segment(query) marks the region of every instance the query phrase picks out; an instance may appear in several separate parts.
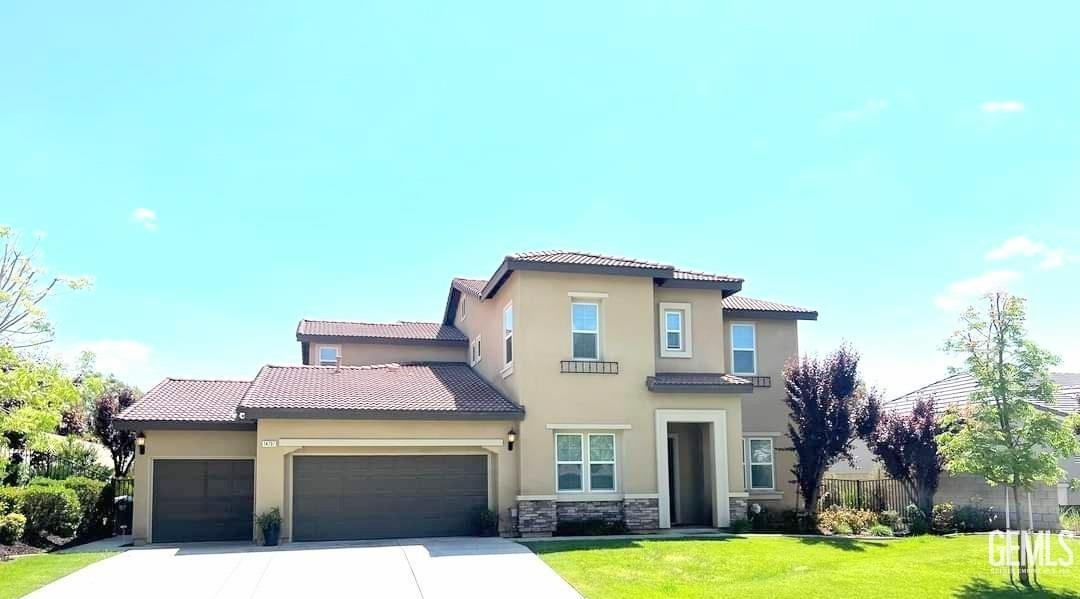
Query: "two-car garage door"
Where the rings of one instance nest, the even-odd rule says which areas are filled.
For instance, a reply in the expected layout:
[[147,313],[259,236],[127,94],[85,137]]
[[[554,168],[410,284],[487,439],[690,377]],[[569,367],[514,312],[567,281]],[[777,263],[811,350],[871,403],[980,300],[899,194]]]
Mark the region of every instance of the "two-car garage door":
[[487,457],[480,455],[383,455],[379,456],[296,456],[293,460],[293,540],[299,541],[471,535],[476,533],[476,512],[488,506],[488,484]]

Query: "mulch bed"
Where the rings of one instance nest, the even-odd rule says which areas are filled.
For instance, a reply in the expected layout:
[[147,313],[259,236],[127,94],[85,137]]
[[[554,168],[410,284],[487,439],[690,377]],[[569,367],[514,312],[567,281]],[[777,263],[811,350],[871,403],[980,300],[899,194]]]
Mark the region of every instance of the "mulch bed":
[[32,544],[30,544],[19,541],[12,545],[6,545],[0,544],[0,559],[16,556],[50,552],[73,544],[73,539],[53,536],[48,536]]

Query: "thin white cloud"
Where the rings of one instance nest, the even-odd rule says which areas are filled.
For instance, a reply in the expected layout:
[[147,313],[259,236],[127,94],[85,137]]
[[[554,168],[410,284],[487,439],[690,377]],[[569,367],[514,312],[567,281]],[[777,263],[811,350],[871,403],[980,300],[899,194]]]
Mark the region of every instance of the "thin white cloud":
[[992,101],[984,102],[980,107],[982,111],[989,113],[1008,113],[1023,112],[1026,108],[1023,102],[1015,100],[1006,100],[1004,101]]
[[157,215],[153,210],[141,207],[135,209],[131,216],[132,220],[141,224],[148,231],[157,231]]
[[834,126],[851,124],[860,121],[877,114],[885,110],[889,107],[889,101],[882,99],[873,99],[865,101],[862,105],[846,110],[831,113],[826,120],[826,124]]
[[61,350],[59,355],[64,362],[71,365],[77,364],[83,352],[91,352],[94,356],[94,368],[101,372],[114,375],[124,382],[137,385],[145,389],[158,378],[151,361],[152,349],[144,343],[128,339],[102,339],[93,341],[76,343]]
[[1003,260],[1019,256],[1029,258],[1038,257],[1042,258],[1038,266],[1040,270],[1049,270],[1057,268],[1063,265],[1067,258],[1063,250],[1051,248],[1044,243],[1036,242],[1025,236],[1021,235],[1007,240],[1000,245],[993,248],[985,255],[987,259],[993,261]]
[[1019,272],[1007,270],[989,271],[979,276],[958,281],[949,285],[944,293],[935,298],[935,304],[943,310],[950,311],[960,310],[970,305],[981,296],[989,292],[1003,290],[1012,282],[1021,277]]

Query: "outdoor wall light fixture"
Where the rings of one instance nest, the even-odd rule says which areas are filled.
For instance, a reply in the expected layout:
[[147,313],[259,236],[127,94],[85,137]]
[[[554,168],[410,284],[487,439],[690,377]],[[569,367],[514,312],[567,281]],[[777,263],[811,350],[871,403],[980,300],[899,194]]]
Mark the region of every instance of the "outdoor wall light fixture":
[[509,451],[513,451],[514,444],[516,440],[516,431],[512,428],[507,434],[508,447]]
[[138,447],[140,455],[145,454],[146,446],[146,438],[144,432],[139,432],[136,438],[136,444]]

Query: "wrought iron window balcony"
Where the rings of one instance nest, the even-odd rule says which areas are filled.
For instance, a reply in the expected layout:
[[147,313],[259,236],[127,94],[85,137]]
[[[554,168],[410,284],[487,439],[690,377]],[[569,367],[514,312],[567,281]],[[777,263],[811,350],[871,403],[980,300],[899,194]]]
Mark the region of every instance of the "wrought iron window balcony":
[[562,360],[560,363],[560,373],[588,374],[604,374],[615,375],[619,374],[619,363],[612,361],[570,360]]

